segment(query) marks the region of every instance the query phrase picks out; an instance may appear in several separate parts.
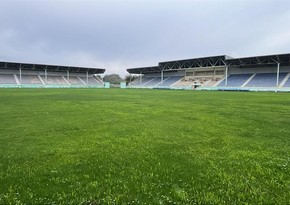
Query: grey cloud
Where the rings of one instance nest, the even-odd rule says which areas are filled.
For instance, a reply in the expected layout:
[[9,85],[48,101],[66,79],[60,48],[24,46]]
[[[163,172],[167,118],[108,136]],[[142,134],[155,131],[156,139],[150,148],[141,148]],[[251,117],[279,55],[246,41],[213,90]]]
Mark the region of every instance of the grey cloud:
[[34,0],[11,1],[1,0],[0,5],[0,45],[2,49],[0,53],[0,60],[17,60],[57,64],[65,64],[82,65],[98,67],[110,67],[108,73],[116,72],[125,75],[125,67],[145,66],[156,65],[160,61],[189,58],[202,56],[226,54],[240,56],[287,52],[290,45],[289,38],[289,18],[290,2],[286,0],[258,0],[254,1],[246,0],[229,1],[223,0],[207,0],[201,1],[179,0],[161,0],[157,1],[149,0],[99,0],[93,1],[85,0],[73,1],[63,0],[55,1],[42,0],[38,1]]

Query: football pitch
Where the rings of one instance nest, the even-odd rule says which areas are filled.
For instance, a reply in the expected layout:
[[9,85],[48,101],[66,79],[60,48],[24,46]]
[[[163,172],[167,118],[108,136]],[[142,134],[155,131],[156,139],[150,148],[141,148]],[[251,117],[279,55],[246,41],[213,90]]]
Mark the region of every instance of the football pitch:
[[223,92],[119,89],[0,89],[0,204],[290,204],[290,93]]

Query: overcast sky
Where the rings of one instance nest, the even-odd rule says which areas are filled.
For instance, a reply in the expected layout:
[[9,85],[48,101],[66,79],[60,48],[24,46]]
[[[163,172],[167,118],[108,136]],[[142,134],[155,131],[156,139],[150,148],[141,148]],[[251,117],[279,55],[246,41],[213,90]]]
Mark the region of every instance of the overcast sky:
[[98,67],[107,69],[106,74],[117,73],[123,76],[127,73],[124,69],[132,67],[155,66],[161,61],[173,60],[224,54],[234,57],[280,53],[290,53],[290,0],[0,0],[0,61],[14,61],[36,63]]

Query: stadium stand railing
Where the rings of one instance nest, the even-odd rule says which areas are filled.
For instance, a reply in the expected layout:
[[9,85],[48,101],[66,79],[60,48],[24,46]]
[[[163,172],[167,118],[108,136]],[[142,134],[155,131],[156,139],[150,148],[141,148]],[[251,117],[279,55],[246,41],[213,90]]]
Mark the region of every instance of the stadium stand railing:
[[288,78],[288,80],[284,83],[283,87],[290,87],[290,78]]
[[209,87],[203,86],[205,87],[198,87],[197,90],[201,90],[216,91],[256,91],[254,92],[261,91],[279,92],[290,92],[290,86],[289,88],[285,87],[280,88],[278,87],[239,87],[223,86]]
[[104,88],[104,86],[94,85],[83,85],[85,86],[79,85],[43,85],[27,84],[23,84],[19,85],[15,84],[0,84],[0,88]]

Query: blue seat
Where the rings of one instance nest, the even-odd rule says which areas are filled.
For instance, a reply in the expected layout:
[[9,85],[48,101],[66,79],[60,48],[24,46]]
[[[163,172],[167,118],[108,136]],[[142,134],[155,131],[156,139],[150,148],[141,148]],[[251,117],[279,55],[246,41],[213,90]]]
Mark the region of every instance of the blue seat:
[[[254,78],[245,86],[247,87],[276,87],[277,75],[276,73],[258,73],[260,74],[256,74]],[[279,85],[282,81],[282,80],[286,77],[287,73],[280,73],[279,76]]]
[[162,83],[162,86],[170,86],[178,81],[182,78],[184,77],[180,76],[173,76],[171,77],[170,77]]
[[[253,74],[232,74],[228,76],[227,81],[227,86],[237,87],[241,87],[252,75]],[[224,80],[217,86],[225,86],[225,80]]]

